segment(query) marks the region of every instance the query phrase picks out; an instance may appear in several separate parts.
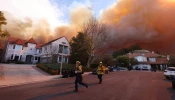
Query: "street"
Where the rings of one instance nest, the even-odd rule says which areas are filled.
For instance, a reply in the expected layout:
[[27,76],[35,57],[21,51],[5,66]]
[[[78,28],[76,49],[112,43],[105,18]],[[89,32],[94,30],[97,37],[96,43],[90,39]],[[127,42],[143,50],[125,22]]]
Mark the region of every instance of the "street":
[[103,82],[102,84],[98,84],[98,80],[96,75],[92,75],[92,74],[83,76],[83,82],[89,84],[89,88],[86,88],[82,86],[79,86],[79,92],[73,92],[74,88],[74,83],[75,77],[69,78],[61,78],[55,79],[51,81],[41,82],[22,85],[8,87],[4,87],[0,88],[0,99],[3,100],[57,100],[175,100],[175,90],[173,90],[171,85],[171,81],[165,79],[163,75],[163,72],[133,71],[120,71],[122,72],[115,71],[117,72],[112,72],[103,76]]

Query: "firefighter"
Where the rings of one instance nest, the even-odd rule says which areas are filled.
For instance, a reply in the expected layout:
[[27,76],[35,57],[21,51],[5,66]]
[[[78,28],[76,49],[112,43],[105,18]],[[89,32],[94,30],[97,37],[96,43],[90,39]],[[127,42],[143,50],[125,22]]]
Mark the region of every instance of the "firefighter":
[[76,75],[75,84],[75,88],[74,92],[77,92],[78,90],[78,83],[81,85],[86,86],[84,87],[88,88],[88,85],[82,82],[82,67],[81,62],[77,61],[76,62],[76,72],[75,70]]
[[102,76],[104,73],[104,67],[101,61],[100,63],[97,70],[97,75],[99,80],[99,84],[103,83],[102,82]]

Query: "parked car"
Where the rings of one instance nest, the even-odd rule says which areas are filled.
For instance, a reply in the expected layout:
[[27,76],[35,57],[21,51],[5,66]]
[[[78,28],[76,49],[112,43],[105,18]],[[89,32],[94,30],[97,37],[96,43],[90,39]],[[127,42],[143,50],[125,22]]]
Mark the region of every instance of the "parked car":
[[173,79],[173,78],[175,75],[175,67],[171,67],[167,68],[164,72],[164,76],[168,79]]
[[[110,73],[109,72],[109,68],[105,66],[104,65],[105,73],[106,74]],[[92,74],[98,75],[97,74],[97,68],[96,68],[92,70]]]
[[113,72],[114,71],[114,67],[110,66],[108,66],[110,72]]
[[127,71],[128,69],[124,67],[117,67],[117,71]]
[[143,66],[142,70],[148,70],[150,69],[146,66]]

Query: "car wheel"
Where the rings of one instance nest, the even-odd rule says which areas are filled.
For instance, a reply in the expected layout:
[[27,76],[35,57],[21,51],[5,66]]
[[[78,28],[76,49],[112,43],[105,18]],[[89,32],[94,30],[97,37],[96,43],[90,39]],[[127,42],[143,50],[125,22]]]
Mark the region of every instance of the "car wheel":
[[166,77],[166,79],[169,79],[169,77]]

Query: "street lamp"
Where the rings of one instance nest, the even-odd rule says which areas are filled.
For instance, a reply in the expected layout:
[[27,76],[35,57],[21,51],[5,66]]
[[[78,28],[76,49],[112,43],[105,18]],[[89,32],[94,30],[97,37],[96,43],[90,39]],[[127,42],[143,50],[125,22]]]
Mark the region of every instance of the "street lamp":
[[60,70],[60,76],[62,73],[62,66],[63,60],[64,48],[64,44],[67,44],[64,42],[62,42],[63,46],[61,57],[61,61]]

